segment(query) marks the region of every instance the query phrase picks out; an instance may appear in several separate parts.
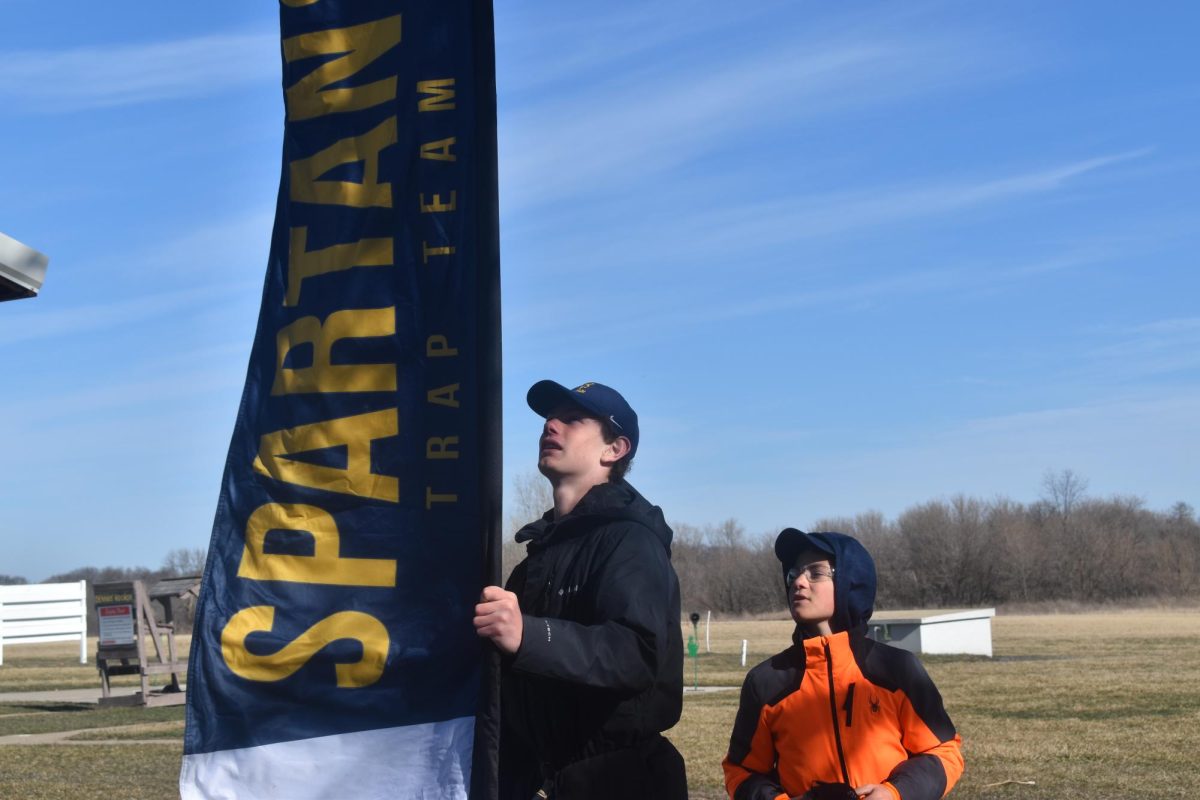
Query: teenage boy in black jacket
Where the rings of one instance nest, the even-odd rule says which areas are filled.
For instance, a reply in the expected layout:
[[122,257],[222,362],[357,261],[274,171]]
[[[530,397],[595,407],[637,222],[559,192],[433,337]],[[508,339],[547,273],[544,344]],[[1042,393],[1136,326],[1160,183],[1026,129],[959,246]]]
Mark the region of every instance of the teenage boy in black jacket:
[[623,477],[639,443],[637,415],[618,392],[594,381],[571,389],[545,380],[530,388],[526,401],[545,421],[540,439],[538,468],[552,484],[555,507],[517,533],[517,540],[528,542],[527,557],[514,569],[506,588],[485,587],[473,621],[479,635],[491,639],[505,656],[502,695],[500,794],[501,800],[529,800],[534,796],[565,800],[613,800],[617,798],[686,799],[687,792],[683,758],[661,734],[678,722],[682,701],[682,645],[678,581],[669,559],[672,534],[659,508],[646,501]]

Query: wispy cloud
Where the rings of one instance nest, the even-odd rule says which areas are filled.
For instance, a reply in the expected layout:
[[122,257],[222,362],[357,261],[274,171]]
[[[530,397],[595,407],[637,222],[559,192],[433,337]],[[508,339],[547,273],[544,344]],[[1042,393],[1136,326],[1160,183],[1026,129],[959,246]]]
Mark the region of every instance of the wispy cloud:
[[656,295],[644,304],[616,303],[624,308],[608,318],[609,325],[621,335],[602,338],[564,326],[563,317],[550,306],[505,309],[505,337],[510,346],[505,367],[526,368],[557,359],[585,362],[611,360],[613,352],[639,351],[675,338],[692,336],[705,325],[736,322],[743,333],[780,315],[819,309],[851,310],[883,305],[910,305],[916,298],[953,295],[1019,284],[1031,276],[1083,268],[1115,258],[1120,254],[1082,249],[1041,258],[1008,263],[971,263],[898,272],[883,278],[843,281],[804,291],[762,291],[754,296],[738,298],[703,288],[701,294],[664,305]]
[[[1101,256],[1080,252],[1023,263],[1012,266],[975,269],[970,266],[902,272],[886,278],[841,285],[813,291],[773,295],[744,302],[723,304],[712,308],[699,319],[703,321],[728,320],[811,307],[848,307],[885,298],[898,299],[920,295],[962,291],[967,289],[1000,285],[1032,275],[1076,268],[1101,261]],[[679,319],[680,323],[698,319],[693,313]]]
[[85,304],[45,311],[44,298],[38,308],[0,317],[0,341],[7,346],[95,331],[134,325],[152,318],[160,318],[186,310],[194,310],[197,305],[251,290],[248,284],[206,286],[167,292],[146,294],[112,302]]
[[[660,66],[654,70],[632,70],[603,84],[543,95],[538,104],[514,108],[502,116],[501,164],[506,212],[612,186],[615,181],[669,170],[744,133],[763,130],[780,119],[797,120],[910,96],[961,82],[980,72],[981,56],[960,43],[849,38],[843,41],[819,43],[775,42],[732,57],[713,52],[708,60]],[[753,139],[741,146],[755,147]]]
[[[216,219],[188,220],[186,224],[163,229],[141,227],[133,229],[123,247],[87,252],[81,256],[73,250],[57,260],[55,270],[86,272],[82,280],[95,280],[97,275],[104,275],[107,286],[116,293],[129,287],[155,286],[162,292],[201,285],[236,284],[243,287],[261,287],[261,278],[267,266],[274,216],[273,212],[263,208],[247,208]],[[257,288],[250,288],[250,292],[257,300]]]
[[[650,281],[683,301],[674,315],[682,325],[821,305],[846,307],[886,295],[901,296],[1015,283],[1049,273],[1104,262],[1156,245],[1153,235],[1117,236],[1118,228],[1099,231],[1078,242],[1057,246],[1057,252],[1000,259],[986,253],[951,258],[932,253],[888,256],[888,275],[830,282],[823,274],[853,275],[854,252],[872,252],[864,243],[881,234],[921,232],[918,226],[964,222],[977,212],[999,213],[1033,198],[1069,196],[1086,177],[1099,174],[1146,157],[1152,150],[1144,148],[1038,167],[965,177],[936,177],[921,183],[866,186],[853,191],[823,194],[803,193],[756,202],[742,201],[697,212],[668,215],[652,214],[624,225],[618,235],[587,236],[586,244],[557,245],[553,228],[538,240],[542,250],[568,252],[574,271],[626,272],[631,280]],[[652,312],[623,300],[635,327],[644,327],[652,319],[666,324],[657,298]],[[686,279],[697,271],[719,266],[721,276],[732,262],[739,264],[737,281],[708,278],[700,283]],[[516,331],[554,325],[544,314],[523,314],[516,308]],[[833,254],[824,251],[842,241],[849,246]],[[546,260],[547,271],[560,268],[554,258]],[[802,272],[804,291],[794,289]],[[535,303],[543,300],[535,289]]]
[[[1194,496],[1194,444],[1200,434],[1195,411],[1200,395],[1193,389],[1166,396],[1143,394],[1098,398],[1092,402],[1048,407],[905,431],[881,431],[857,447],[840,433],[833,437],[818,436],[807,448],[821,454],[820,459],[796,458],[794,449],[776,447],[748,448],[756,457],[736,476],[723,475],[720,492],[702,470],[692,475],[694,460],[688,452],[664,465],[663,472],[677,472],[670,492],[657,491],[654,496],[665,508],[686,508],[697,518],[719,519],[729,503],[744,510],[738,514],[752,530],[778,524],[779,495],[789,497],[791,506],[809,516],[816,507],[822,515],[852,514],[875,507],[892,517],[919,501],[961,493],[986,498],[1002,495],[1026,502],[1035,498],[1041,475],[1048,469],[1070,468],[1089,478],[1097,496],[1115,492],[1142,496],[1153,509]],[[733,441],[709,441],[709,447],[742,447],[740,437]]]
[[1200,316],[1159,320],[1132,326],[1108,333],[1112,341],[1091,351],[1090,355],[1106,374],[1118,373],[1125,376],[1163,375],[1200,369]]
[[199,370],[194,363],[189,369],[177,364],[174,371],[161,373],[155,377],[135,379],[123,374],[118,382],[99,382],[75,387],[57,394],[46,392],[38,397],[36,403],[26,401],[0,404],[0,413],[11,419],[20,419],[26,424],[38,423],[38,436],[46,432],[46,423],[56,421],[75,426],[82,419],[90,418],[97,425],[119,415],[112,412],[155,406],[155,410],[169,415],[171,408],[210,394],[228,394],[240,387],[239,370],[231,369],[211,358]]
[[[177,274],[199,276],[205,275],[219,279],[234,275],[261,274],[266,267],[274,221],[274,210],[262,208],[245,210],[231,217],[208,221],[159,241],[146,243],[136,256],[125,261],[131,270],[148,274],[160,273],[167,271]],[[228,271],[214,270],[212,265],[228,265]]]
[[[700,9],[692,2],[657,2],[642,0],[615,13],[611,5],[561,4],[551,9],[513,4],[497,10],[498,87],[506,97],[556,86],[603,83],[623,75],[633,62],[667,52],[677,55],[702,35],[728,46],[731,32],[763,27],[762,19],[779,19],[779,8],[790,0],[760,0],[752,5],[721,4]],[[763,38],[756,35],[755,43],[761,46]]]
[[688,231],[679,231],[679,236],[701,250],[733,246],[744,249],[746,241],[761,247],[775,246],[809,238],[853,232],[885,224],[950,215],[989,204],[1054,192],[1067,188],[1073,180],[1121,163],[1143,158],[1153,151],[1149,148],[1141,148],[1012,174],[967,180],[931,181],[921,185],[875,186],[854,191],[833,194],[793,196],[760,203],[741,203],[733,208],[715,209],[687,220]]
[[0,65],[0,100],[8,111],[56,113],[214,95],[230,88],[275,81],[279,73],[278,35],[273,33],[211,35],[164,42],[83,47],[61,50],[8,51]]
[[[1072,181],[1113,166],[1147,156],[1152,150],[1145,148],[1004,175],[968,180],[940,180],[921,185],[880,186],[832,195],[809,195],[736,205],[676,219],[653,219],[645,230],[623,230],[621,239],[596,242],[577,257],[576,268],[592,264],[661,263],[672,260],[690,264],[717,262],[733,257],[748,265],[748,252],[778,253],[809,238],[858,235],[884,225],[948,218],[983,206],[1067,190]],[[800,292],[767,292],[755,297],[694,298],[672,313],[630,307],[627,329],[673,330],[681,326],[819,306],[848,306],[884,297],[899,297],[1015,282],[1034,276],[1110,260],[1131,248],[1112,245],[1094,247],[1083,244],[1061,253],[1007,264],[958,262],[954,266],[900,269],[883,278],[846,282]],[[559,323],[548,315],[515,313],[517,334],[555,327]],[[635,253],[629,252],[627,241],[642,242]]]

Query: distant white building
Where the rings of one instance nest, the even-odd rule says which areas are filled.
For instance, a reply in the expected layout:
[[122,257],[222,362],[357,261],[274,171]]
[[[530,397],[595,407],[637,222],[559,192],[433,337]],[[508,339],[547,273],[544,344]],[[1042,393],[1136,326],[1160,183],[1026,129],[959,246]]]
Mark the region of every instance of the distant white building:
[[33,297],[37,295],[44,281],[48,263],[48,256],[0,233],[0,301],[12,300]]
[[995,608],[957,610],[915,610],[875,612],[868,624],[868,637],[919,654],[966,654],[992,656],[991,620],[995,615]]

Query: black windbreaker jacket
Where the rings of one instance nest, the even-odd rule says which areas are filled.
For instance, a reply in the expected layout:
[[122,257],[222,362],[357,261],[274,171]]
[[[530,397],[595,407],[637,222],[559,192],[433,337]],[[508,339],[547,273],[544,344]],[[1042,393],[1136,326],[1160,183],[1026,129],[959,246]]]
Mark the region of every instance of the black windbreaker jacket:
[[555,523],[551,512],[517,532],[517,541],[528,541],[528,556],[513,571],[506,588],[517,594],[523,613],[524,637],[518,652],[507,662],[502,688],[505,736],[521,740],[507,743],[510,770],[514,748],[523,751],[524,760],[553,771],[581,759],[645,742],[678,722],[682,703],[682,643],[678,579],[669,561],[672,533],[661,513],[624,480],[592,487],[572,512]]

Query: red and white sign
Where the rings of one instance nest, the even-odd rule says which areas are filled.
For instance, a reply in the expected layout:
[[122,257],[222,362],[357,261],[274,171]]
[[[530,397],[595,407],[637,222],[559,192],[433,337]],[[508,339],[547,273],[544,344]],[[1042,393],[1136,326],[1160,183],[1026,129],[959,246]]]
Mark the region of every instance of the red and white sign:
[[97,607],[99,626],[99,643],[101,647],[128,645],[135,644],[133,606],[128,604],[122,605],[110,605]]

